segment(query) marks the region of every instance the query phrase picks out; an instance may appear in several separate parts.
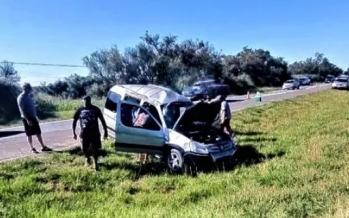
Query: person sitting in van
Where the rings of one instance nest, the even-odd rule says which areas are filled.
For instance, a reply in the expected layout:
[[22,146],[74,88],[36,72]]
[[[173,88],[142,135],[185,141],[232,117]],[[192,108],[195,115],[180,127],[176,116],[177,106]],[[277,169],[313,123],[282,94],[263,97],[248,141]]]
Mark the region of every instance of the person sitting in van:
[[[151,117],[144,111],[140,111],[140,108],[136,113],[136,117],[133,125],[136,127],[143,127],[147,125],[151,122]],[[146,163],[148,159],[148,155],[144,153],[140,153],[139,155],[138,153],[138,161],[144,164]],[[147,110],[149,111],[150,107],[150,106],[148,102],[144,102],[142,106]]]
[[[139,109],[135,114],[134,124],[132,124],[136,127],[143,127],[149,124],[151,118],[150,117],[145,111],[141,111],[141,109]],[[147,110],[149,110],[149,103],[145,102],[143,103],[143,107]]]

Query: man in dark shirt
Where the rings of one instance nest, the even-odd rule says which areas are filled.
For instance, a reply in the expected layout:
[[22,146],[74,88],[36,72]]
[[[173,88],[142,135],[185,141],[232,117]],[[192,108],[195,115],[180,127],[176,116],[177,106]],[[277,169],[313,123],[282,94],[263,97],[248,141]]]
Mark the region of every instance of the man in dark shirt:
[[100,135],[98,119],[100,119],[102,123],[104,130],[104,139],[108,138],[107,126],[101,111],[98,107],[94,106],[91,102],[91,97],[86,95],[83,99],[84,102],[84,106],[79,108],[75,113],[73,123],[73,127],[72,125],[73,131],[74,139],[77,139],[76,129],[76,125],[78,120],[80,121],[80,138],[83,152],[86,158],[86,165],[91,165],[91,160],[90,158],[92,154],[94,165],[95,170],[98,171],[98,161],[99,151],[101,148],[101,135]]

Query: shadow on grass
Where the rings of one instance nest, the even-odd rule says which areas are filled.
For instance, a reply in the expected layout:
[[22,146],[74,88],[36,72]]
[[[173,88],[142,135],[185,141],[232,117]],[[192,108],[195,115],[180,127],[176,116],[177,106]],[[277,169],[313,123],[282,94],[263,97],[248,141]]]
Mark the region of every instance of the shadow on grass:
[[238,147],[238,151],[236,153],[232,163],[233,168],[244,165],[245,166],[249,166],[254,164],[258,164],[270,159],[272,159],[276,157],[281,157],[286,153],[282,151],[274,154],[275,153],[265,155],[261,153],[252,145],[243,145],[245,146]]
[[278,140],[275,138],[259,137],[255,138],[248,138],[241,141],[246,142],[252,143],[255,142],[274,142]]
[[105,163],[101,163],[100,165],[101,169],[111,170],[116,169],[123,169],[132,172],[134,176],[133,180],[137,180],[142,177],[147,175],[147,176],[151,175],[156,176],[162,175],[168,172],[165,164],[161,162],[157,161],[151,161],[147,163],[144,164],[136,163],[130,161],[128,162],[121,162]]
[[17,135],[25,132],[23,131],[0,131],[0,138],[12,136]]
[[[53,151],[56,153],[64,154],[68,154],[74,156],[84,156],[83,152],[80,146],[79,146],[72,148],[68,150],[58,151]],[[105,157],[109,155],[108,154],[112,153],[111,152],[104,149],[101,149],[99,153],[99,154],[101,157]]]
[[[236,167],[245,166],[247,167],[252,165],[259,164],[267,160],[272,159],[276,157],[281,157],[286,153],[284,152],[273,153],[265,155],[261,153],[252,145],[246,145],[242,146],[238,146],[238,150],[233,157],[230,162],[223,162],[215,164],[210,163],[198,165],[197,168],[198,172],[207,174],[208,173],[212,173],[218,171],[233,171]],[[151,156],[150,157],[150,161],[144,164],[136,163],[132,161],[132,155],[128,154],[125,154],[130,160],[114,162],[110,162],[100,163],[100,168],[108,171],[116,169],[123,169],[129,171],[133,174],[133,180],[137,180],[145,176],[152,175],[157,176],[169,173],[166,164]],[[75,148],[70,150],[64,151],[57,151],[57,153],[64,153],[72,155],[83,156],[82,150],[79,146]],[[106,150],[101,150],[101,156],[105,157],[112,153],[115,154],[114,152]],[[255,134],[261,134],[259,133],[252,133]]]
[[235,135],[240,136],[238,135],[245,136],[253,136],[262,135],[265,133],[261,132],[252,131],[244,132],[238,131],[234,131]]

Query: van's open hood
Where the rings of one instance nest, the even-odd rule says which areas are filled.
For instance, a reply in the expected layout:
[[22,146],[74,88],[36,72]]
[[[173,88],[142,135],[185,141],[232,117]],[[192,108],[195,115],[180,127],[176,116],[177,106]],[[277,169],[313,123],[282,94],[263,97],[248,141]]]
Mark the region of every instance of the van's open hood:
[[181,126],[188,125],[193,125],[194,122],[199,122],[205,125],[211,126],[216,119],[221,107],[221,103],[222,102],[219,101],[215,102],[208,103],[204,102],[200,102],[191,106],[187,108],[186,109],[179,118],[173,128],[173,130],[178,130]]

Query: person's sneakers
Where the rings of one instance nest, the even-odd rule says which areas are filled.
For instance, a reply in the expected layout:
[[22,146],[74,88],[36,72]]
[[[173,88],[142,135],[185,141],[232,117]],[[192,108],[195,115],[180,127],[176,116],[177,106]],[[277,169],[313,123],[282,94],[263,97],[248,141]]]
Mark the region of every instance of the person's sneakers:
[[52,149],[45,146],[41,149],[43,152],[48,152],[52,151]]
[[36,154],[40,153],[34,148],[31,149],[32,153]]

